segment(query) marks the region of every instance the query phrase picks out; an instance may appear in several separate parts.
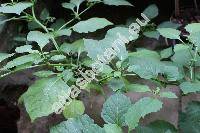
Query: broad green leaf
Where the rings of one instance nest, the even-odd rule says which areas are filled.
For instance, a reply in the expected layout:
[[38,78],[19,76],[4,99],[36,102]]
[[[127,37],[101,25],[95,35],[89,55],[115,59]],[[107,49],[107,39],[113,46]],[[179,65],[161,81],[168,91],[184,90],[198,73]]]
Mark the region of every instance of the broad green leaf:
[[81,4],[82,3],[86,0],[70,0],[70,3],[74,4],[75,5],[77,6],[75,7],[79,7]]
[[158,52],[149,50],[147,49],[137,49],[137,52],[133,52],[129,53],[129,56],[132,57],[139,57],[148,58],[152,58],[158,60],[160,60],[160,54],[159,56]]
[[[185,66],[189,66],[190,62],[193,57],[192,58],[192,54],[194,54],[194,51],[191,51],[191,49],[188,45],[178,44],[174,47],[174,52],[175,52],[174,56],[171,58],[173,62],[174,62],[181,65]],[[195,64],[196,66],[200,66],[200,57],[198,54],[197,57],[197,62]]]
[[163,23],[159,24],[157,28],[171,28],[176,29],[182,25],[180,24],[169,21],[164,21],[166,22],[161,22]]
[[185,27],[186,31],[188,31],[191,35],[191,33],[200,32],[200,23],[191,23],[193,24],[189,24]]
[[152,19],[158,16],[159,13],[158,8],[155,4],[153,4],[149,6],[142,12],[150,19]]
[[63,4],[62,2],[62,7],[68,9],[72,10],[73,12],[76,5],[72,3],[70,3],[64,2]]
[[32,121],[39,117],[46,116],[60,109],[63,105],[61,106],[54,106],[54,104],[58,102],[64,102],[62,101],[61,101],[61,97],[68,97],[69,95],[68,90],[70,93],[70,89],[69,87],[64,81],[57,77],[52,77],[54,78],[46,78],[38,80],[32,85],[29,88],[22,96],[25,106],[26,109]]
[[66,119],[71,118],[77,117],[78,116],[83,115],[84,111],[85,111],[85,107],[82,101],[76,100],[72,100],[69,105],[65,105],[65,107],[63,113],[63,114]]
[[40,29],[41,27],[39,24],[34,21],[30,21],[29,23],[28,21],[28,29],[31,30]]
[[147,37],[157,39],[158,40],[160,36],[159,32],[157,31],[146,31],[148,32],[144,32],[143,35]]
[[62,29],[57,31],[56,31],[53,33],[54,37],[66,36],[70,36],[72,32],[71,30],[67,29]]
[[103,110],[102,108],[101,116],[107,124],[108,123],[113,124],[118,124],[116,125],[121,126],[125,125],[125,122],[124,113],[126,113],[128,109],[131,105],[131,102],[129,98],[124,95],[120,93],[117,93],[109,97],[103,105]]
[[1,53],[0,54],[0,62],[1,62],[6,59],[13,56],[14,54]]
[[44,8],[41,13],[40,15],[40,19],[44,21],[47,19],[48,19],[49,15],[49,11],[45,8]]
[[19,57],[14,59],[6,64],[3,68],[4,70],[12,68],[18,66],[28,63],[32,62],[30,63],[34,64],[32,63],[37,64],[39,63],[43,60],[40,55],[35,53],[36,54],[30,54],[22,56]]
[[[113,57],[117,57],[121,60],[123,60],[127,58],[128,56],[128,52],[125,45],[126,44],[133,40],[137,39],[139,35],[138,34],[132,35],[129,32],[128,28],[122,27],[116,27],[107,31],[107,33],[104,39],[99,41],[90,39],[84,39],[85,50],[88,52],[88,56],[94,60],[98,59],[97,56],[103,57],[107,59],[111,55],[115,56]],[[110,52],[109,49],[114,49],[112,48],[116,49],[114,51]],[[128,37],[132,36],[131,37],[131,38]],[[120,33],[120,37],[119,35]]]
[[31,53],[35,51],[32,50],[32,46],[30,45],[25,45],[23,46],[18,47],[14,50],[18,53],[27,53],[25,52]]
[[71,118],[66,121],[62,122],[59,124],[55,126],[50,129],[50,133],[83,133],[83,131],[84,129],[89,127],[90,125],[94,125],[94,121],[87,115],[83,115],[77,118]]
[[61,74],[61,76],[62,76],[64,81],[66,82],[70,80],[72,77],[73,79],[73,72],[69,70],[65,69]]
[[103,3],[109,5],[122,6],[134,6],[132,4],[125,0],[103,0]]
[[57,74],[51,71],[39,71],[32,74],[34,75],[41,78],[46,78],[50,76]]
[[33,42],[37,42],[41,49],[47,44],[49,43],[50,36],[39,31],[30,31],[27,36],[27,40]]
[[160,97],[167,98],[179,98],[176,96],[177,95],[170,91],[166,92],[162,92],[158,95],[160,95]]
[[136,132],[139,133],[178,133],[178,132],[174,125],[172,125],[172,124],[162,120],[158,120],[153,122],[152,122],[146,126],[139,126],[136,128]]
[[99,29],[105,28],[106,26],[113,25],[113,23],[112,23],[107,20],[103,18],[90,18],[90,19],[83,21],[78,22],[78,23],[73,26],[73,30],[79,33],[86,33],[93,32]]
[[171,57],[173,55],[173,51],[171,47],[170,48],[164,49],[160,52],[161,58],[162,59]]
[[152,98],[148,97],[144,97],[146,98],[143,98],[138,101],[128,109],[127,113],[125,113],[125,119],[126,123],[128,126],[130,131],[134,129],[138,126],[139,120],[142,118],[144,118],[144,116],[150,113],[159,111],[162,107],[162,105],[163,103],[157,99]]
[[120,129],[122,128],[115,124],[105,124],[104,127],[105,132],[108,133],[123,133],[122,129]]
[[137,74],[142,78],[147,79],[155,78],[159,75],[157,74],[162,74],[166,75],[166,76],[169,81],[176,81],[180,77],[178,69],[178,67],[170,65],[166,65],[165,63],[159,61],[159,60],[151,58],[131,57],[133,58],[129,58],[129,62],[130,66],[128,67],[128,71],[131,72],[133,72]]
[[200,131],[200,121],[199,123],[200,119],[200,102],[190,102],[186,108],[186,112],[184,112],[180,114],[180,118],[179,123],[181,132],[184,133],[199,133]]
[[53,61],[62,61],[67,58],[65,57],[67,56],[62,55],[55,55],[51,57],[50,60]]
[[96,124],[92,124],[88,127],[83,129],[83,133],[105,133],[105,130]]
[[156,30],[163,36],[163,37],[171,39],[180,39],[180,36],[181,32],[175,29],[171,28],[160,28]]
[[151,90],[147,85],[135,84],[130,84],[126,85],[126,87],[127,91],[134,92],[151,92]]
[[191,33],[188,38],[190,41],[191,42],[196,46],[199,48],[200,48],[200,30],[199,32]]
[[113,40],[114,41],[110,43],[113,43],[115,40],[120,39],[122,40],[123,37],[124,41],[125,39],[127,43],[134,40],[138,39],[139,35],[137,33],[133,34],[132,35],[129,31],[129,28],[125,27],[123,27],[117,26],[119,27],[115,27],[108,30],[106,34],[105,39],[109,38]]
[[108,83],[108,87],[112,89],[113,91],[117,91],[122,89],[125,85],[122,79],[112,78],[114,79],[111,79]]
[[61,19],[56,19],[56,22],[51,25],[51,29],[52,27],[55,31],[60,29],[60,27],[64,25],[66,23],[65,20]]
[[200,82],[192,82],[194,83],[190,82],[183,82],[180,86],[180,87],[184,94],[192,93],[196,92],[200,92]]
[[62,44],[60,48],[61,51],[68,54],[75,54],[76,53],[81,54],[84,50],[84,42],[81,38],[80,40],[78,40],[72,43],[73,44],[66,43]]
[[20,3],[12,4],[1,4],[0,11],[0,13],[14,13],[20,15],[22,11],[23,11],[29,7],[31,7],[33,4],[30,2],[18,2]]

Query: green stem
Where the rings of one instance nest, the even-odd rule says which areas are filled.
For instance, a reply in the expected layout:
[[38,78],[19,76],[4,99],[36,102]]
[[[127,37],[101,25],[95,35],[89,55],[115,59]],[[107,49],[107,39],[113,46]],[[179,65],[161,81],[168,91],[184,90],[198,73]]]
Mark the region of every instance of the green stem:
[[45,64],[41,64],[39,65],[31,66],[27,68],[23,69],[22,69],[11,71],[5,74],[1,75],[0,74],[0,79],[1,79],[9,75],[23,70],[28,69],[39,67],[47,65]]
[[[46,26],[44,25],[36,18],[35,13],[34,6],[32,6],[32,13],[34,21],[42,27],[46,32],[46,33],[50,33],[49,32]],[[54,38],[53,36],[51,39],[57,51],[61,51],[59,49],[59,47],[55,39]]]
[[60,27],[59,30],[61,30],[71,23],[72,22],[78,18],[76,17],[78,17],[84,13],[92,7],[94,5],[92,5],[88,7],[80,13],[74,18],[69,21]]
[[194,54],[190,67],[190,77],[193,82],[196,78],[195,73],[194,67],[195,69],[195,64],[197,60],[198,50],[198,46],[195,46],[195,50]]

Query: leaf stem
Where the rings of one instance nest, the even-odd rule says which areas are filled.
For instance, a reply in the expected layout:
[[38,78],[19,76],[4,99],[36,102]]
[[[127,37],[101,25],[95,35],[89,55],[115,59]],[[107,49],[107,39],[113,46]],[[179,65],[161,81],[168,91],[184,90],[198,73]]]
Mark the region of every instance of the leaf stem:
[[63,29],[64,28],[72,22],[78,18],[76,17],[78,17],[84,13],[91,8],[91,7],[95,4],[91,5],[84,10],[80,13],[74,18],[69,21],[63,25],[58,29],[58,31]]
[[[46,26],[41,23],[36,17],[35,15],[34,4],[32,7],[32,13],[34,21],[42,27],[46,32],[46,33],[50,33],[49,32]],[[51,37],[51,39],[57,51],[61,51],[59,49],[59,47],[55,39],[53,38],[55,37]]]

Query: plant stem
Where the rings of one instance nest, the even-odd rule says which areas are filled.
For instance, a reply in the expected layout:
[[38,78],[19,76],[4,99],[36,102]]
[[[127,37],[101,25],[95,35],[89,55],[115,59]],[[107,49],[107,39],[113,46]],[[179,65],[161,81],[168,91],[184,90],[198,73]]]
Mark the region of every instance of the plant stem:
[[196,78],[195,73],[194,67],[195,69],[195,64],[197,60],[198,48],[198,46],[194,46],[195,48],[194,56],[193,57],[190,67],[190,77],[193,82]]
[[[42,27],[46,32],[46,33],[50,33],[49,32],[46,26],[44,25],[36,18],[34,8],[34,4],[32,7],[32,13],[34,21]],[[55,39],[53,38],[55,37],[51,37],[51,39],[57,51],[61,51],[59,49],[59,47]]]
[[64,28],[69,24],[75,20],[78,18],[76,17],[78,17],[84,13],[92,7],[94,5],[92,5],[88,7],[80,13],[74,18],[69,21],[60,27],[58,30],[62,30]]
[[39,67],[47,65],[45,64],[41,64],[39,65],[31,66],[24,69],[22,69],[11,71],[5,74],[1,75],[0,74],[0,79],[1,79],[9,75],[23,70],[28,69]]

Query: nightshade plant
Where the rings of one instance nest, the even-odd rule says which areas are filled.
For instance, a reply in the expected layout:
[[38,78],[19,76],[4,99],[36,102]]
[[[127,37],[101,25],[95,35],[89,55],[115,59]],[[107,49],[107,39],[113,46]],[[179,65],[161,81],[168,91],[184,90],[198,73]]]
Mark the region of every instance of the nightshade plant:
[[[115,93],[108,98],[103,105],[101,116],[106,123],[103,128],[97,125],[88,115],[84,114],[85,108],[83,102],[77,99],[73,99],[70,105],[65,106],[63,114],[67,120],[50,128],[50,133],[122,133],[125,126],[128,127],[128,133],[135,129],[138,133],[163,132],[178,132],[174,126],[164,121],[156,121],[146,126],[139,126],[140,119],[153,112],[159,111],[163,106],[162,98],[178,98],[173,92],[164,90],[169,85],[179,85],[184,94],[192,93],[200,91],[199,72],[197,68],[200,66],[200,23],[188,24],[185,28],[188,34],[182,35],[180,31],[176,29],[179,25],[170,22],[166,22],[156,28],[155,24],[150,30],[145,28],[142,30],[144,35],[149,37],[158,39],[160,35],[168,39],[176,40],[180,42],[172,48],[165,49],[161,51],[153,51],[145,49],[138,49],[134,52],[127,50],[125,46],[120,47],[120,51],[115,59],[113,59],[110,63],[103,66],[103,71],[97,77],[98,81],[93,81],[85,85],[85,88],[97,90],[106,97],[103,88],[106,84]],[[15,49],[15,53],[0,53],[0,60],[2,67],[0,70],[1,78],[21,70],[33,68],[41,68],[41,70],[33,74],[39,79],[20,97],[19,102],[24,104],[27,111],[32,121],[40,117],[51,115],[54,111],[51,107],[53,103],[59,101],[59,95],[63,95],[63,91],[68,91],[71,85],[76,84],[76,80],[81,76],[78,70],[83,69],[91,69],[91,65],[96,59],[98,54],[102,56],[106,48],[111,47],[112,42],[117,39],[116,33],[119,32],[128,39],[130,36],[128,26],[116,26],[111,22],[104,18],[92,18],[85,20],[81,20],[81,15],[97,4],[106,4],[112,6],[133,6],[125,0],[71,0],[62,4],[62,7],[73,12],[73,18],[61,25],[55,22],[54,18],[50,16],[47,9],[43,10],[40,15],[35,15],[35,6],[39,3],[35,0],[20,2],[12,0],[11,3],[5,3],[1,5],[0,12],[3,15],[12,14],[13,17],[1,21],[2,24],[8,21],[23,20],[27,21],[30,30],[26,36],[26,44],[20,46]],[[104,39],[100,40],[86,39],[77,40],[72,43],[60,41],[58,38],[62,36],[71,36],[72,32],[83,33],[87,34],[104,28],[108,26],[112,27],[107,32]],[[180,127],[184,129],[189,121],[197,125],[200,115],[194,111],[199,111],[199,103],[195,103],[188,106],[189,113],[186,119],[180,120]],[[127,78],[132,76],[153,82],[157,85],[157,88],[150,89],[148,86],[136,83],[131,83]],[[149,92],[151,96],[142,98],[134,103],[124,93],[128,92]],[[153,19],[158,15],[158,9],[155,5],[151,5],[143,12],[148,18]],[[133,42],[142,35],[138,35],[132,36],[129,42]],[[45,50],[46,45],[53,45],[54,49],[50,51]],[[194,125],[194,133],[200,131],[199,126]],[[88,6],[85,9],[79,8],[84,4]],[[190,119],[194,114],[198,120]],[[78,22],[74,25],[71,25],[72,22]]]

